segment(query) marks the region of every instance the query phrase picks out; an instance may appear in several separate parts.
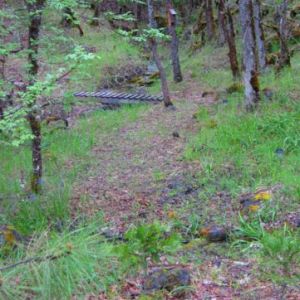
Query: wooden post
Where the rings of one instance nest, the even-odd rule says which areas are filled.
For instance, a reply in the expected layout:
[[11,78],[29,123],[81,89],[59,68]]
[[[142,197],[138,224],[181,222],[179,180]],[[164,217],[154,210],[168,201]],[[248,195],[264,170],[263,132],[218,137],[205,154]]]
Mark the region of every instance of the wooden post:
[[175,82],[181,82],[183,79],[181,71],[179,56],[178,51],[178,43],[179,45],[177,34],[176,35],[177,14],[172,5],[171,0],[166,1],[167,5],[168,23],[168,29],[171,36],[171,56],[173,71],[173,78]]

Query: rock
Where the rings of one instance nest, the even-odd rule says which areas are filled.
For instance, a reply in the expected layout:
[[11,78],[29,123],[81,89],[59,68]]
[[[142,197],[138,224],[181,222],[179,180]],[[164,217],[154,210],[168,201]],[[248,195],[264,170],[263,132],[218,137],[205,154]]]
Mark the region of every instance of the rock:
[[212,227],[200,229],[200,236],[202,236],[206,238],[209,242],[222,242],[227,240],[228,239],[228,235],[227,230],[221,227],[213,226]]
[[21,241],[22,239],[21,235],[17,232],[13,226],[9,225],[2,225],[4,226],[0,226],[0,247],[7,246],[11,246],[9,247],[15,246],[17,242]]
[[173,137],[175,138],[179,138],[180,136],[178,132],[176,131],[175,130],[172,134]]
[[227,104],[229,103],[228,99],[222,99],[222,103],[226,105]]
[[[190,273],[187,269],[181,268],[168,269],[164,268],[156,271],[149,275],[144,279],[143,289],[148,292],[166,289],[164,290],[172,291],[179,287],[183,287],[191,285],[191,278]],[[182,293],[182,289],[180,292]]]
[[106,238],[106,239],[110,241],[121,240],[121,241],[124,240],[124,235],[115,229],[106,227],[101,229],[100,234]]
[[269,88],[265,88],[262,90],[264,95],[268,100],[272,100],[274,92],[273,94],[273,91]]
[[243,92],[244,88],[243,84],[240,82],[235,82],[226,89],[226,92],[230,94],[237,92]]

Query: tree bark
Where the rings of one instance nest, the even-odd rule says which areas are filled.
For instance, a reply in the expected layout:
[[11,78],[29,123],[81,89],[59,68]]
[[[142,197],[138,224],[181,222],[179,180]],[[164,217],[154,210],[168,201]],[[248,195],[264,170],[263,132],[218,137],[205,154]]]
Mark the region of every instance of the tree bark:
[[96,1],[94,4],[94,14],[93,19],[91,23],[92,26],[99,26],[99,20],[101,9],[101,5],[100,1]]
[[171,56],[173,71],[173,78],[175,82],[181,82],[183,79],[181,70],[179,57],[178,50],[178,43],[179,45],[178,38],[176,32],[176,25],[177,21],[176,19],[176,15],[173,14],[173,7],[171,1],[172,0],[167,0],[168,21],[168,25],[169,33],[171,36]]
[[278,70],[282,69],[285,66],[289,66],[291,65],[290,60],[290,54],[288,46],[288,32],[287,17],[288,1],[286,0],[282,0],[282,2],[278,7],[277,5],[276,14],[276,20],[278,24],[278,29],[277,34],[279,38],[280,42],[280,53],[278,66]]
[[[36,0],[35,2],[29,1],[26,2],[29,15],[28,49],[29,51],[28,57],[29,67],[29,84],[33,85],[36,81],[39,69],[38,59],[39,41],[39,37],[42,20],[42,11],[46,0]],[[43,167],[41,147],[41,126],[39,117],[33,112],[28,113],[28,119],[31,130],[33,135],[32,146],[32,159],[33,171],[31,183],[31,188],[34,193],[39,193],[41,190],[41,182],[43,171]]]
[[209,41],[213,39],[215,31],[214,19],[213,15],[213,11],[212,0],[205,0],[205,10],[206,22],[206,26],[207,40]]
[[255,29],[256,41],[258,53],[258,58],[260,69],[263,70],[266,68],[266,56],[265,41],[263,28],[262,23],[261,5],[260,0],[253,0],[253,7],[254,21]]
[[225,17],[224,13],[221,13],[220,4],[220,0],[219,2],[215,2],[217,3],[218,11],[217,10],[218,18],[218,32],[219,30],[218,43],[222,46],[223,46],[226,40],[225,35],[223,24],[225,23],[224,17]]
[[243,43],[244,47],[243,52],[244,74],[245,96],[245,105],[247,110],[253,110],[257,105],[259,101],[259,89],[258,68],[255,38],[255,34],[253,17],[253,13],[252,0],[240,0],[240,19],[241,19]]
[[238,79],[240,76],[239,67],[238,63],[236,47],[234,33],[234,28],[232,31],[232,26],[229,22],[231,18],[231,13],[228,7],[227,14],[226,13],[226,9],[224,0],[219,0],[219,13],[220,17],[219,21],[223,30],[226,42],[228,46],[229,51],[228,53],[232,74],[234,78],[234,79]]
[[[163,96],[164,98],[164,104],[166,107],[173,106],[173,104],[171,101],[168,85],[166,74],[157,50],[157,43],[155,38],[150,38],[149,40],[149,44],[152,51],[153,58],[155,62],[160,74],[160,78]],[[152,0],[147,0],[148,15],[149,23],[149,28],[156,28],[156,24],[154,16],[154,9]]]

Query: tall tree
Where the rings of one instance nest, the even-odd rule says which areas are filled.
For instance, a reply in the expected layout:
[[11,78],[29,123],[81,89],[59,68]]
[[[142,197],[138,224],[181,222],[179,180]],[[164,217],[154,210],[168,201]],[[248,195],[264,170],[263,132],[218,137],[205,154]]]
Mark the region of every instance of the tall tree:
[[93,18],[91,22],[91,25],[95,26],[99,26],[99,20],[101,9],[101,2],[103,1],[99,0],[97,0],[93,3],[94,7],[94,14]]
[[215,32],[215,28],[213,12],[213,5],[212,0],[205,0],[205,10],[206,24],[206,28],[207,38],[209,41],[213,39]]
[[235,43],[234,28],[232,31],[232,27],[229,21],[230,21],[231,17],[231,13],[229,8],[228,6],[226,11],[226,9],[224,0],[219,0],[218,7],[219,13],[219,17],[220,15],[219,21],[221,25],[229,51],[228,53],[231,69],[234,79],[236,79],[240,77],[239,67],[238,63],[236,47]]
[[288,46],[288,32],[287,17],[288,1],[286,0],[282,0],[281,4],[277,6],[276,11],[276,20],[278,29],[277,30],[277,34],[279,38],[280,42],[280,56],[279,58],[278,69],[284,68],[282,67],[286,66],[290,66],[290,54]]
[[253,12],[252,0],[239,0],[240,12],[240,16],[242,28],[243,52],[244,75],[245,95],[245,105],[248,110],[253,110],[257,105],[259,101],[259,90],[258,67],[257,54],[256,49],[255,34]]
[[[164,98],[164,104],[166,107],[173,106],[170,96],[166,73],[163,66],[160,58],[159,55],[157,47],[157,42],[155,36],[151,36],[149,39],[149,44],[152,51],[153,58],[159,71],[163,96]],[[151,0],[147,0],[148,17],[149,21],[149,29],[153,29],[157,28],[154,16],[154,10],[153,1]]]
[[260,69],[263,70],[266,68],[266,54],[265,43],[264,32],[262,24],[261,2],[260,0],[253,0],[253,7],[254,21],[255,29],[256,41],[258,53],[258,58]]
[[[29,85],[33,85],[37,79],[39,68],[38,60],[39,42],[39,38],[42,21],[42,14],[43,10],[46,0],[41,0],[31,1],[27,0],[26,3],[29,18],[28,41],[28,48],[29,78]],[[41,183],[43,166],[42,162],[41,141],[41,123],[39,117],[33,110],[28,113],[28,119],[32,133],[33,137],[32,142],[32,155],[33,173],[31,183],[31,188],[33,192],[38,193],[41,188]],[[30,106],[32,107],[35,104],[36,100],[34,98]]]
[[176,32],[176,28],[177,18],[176,13],[173,7],[171,0],[166,0],[167,5],[168,21],[168,27],[169,33],[171,36],[171,56],[173,71],[173,78],[175,82],[181,82],[183,79],[181,71],[178,49],[179,44],[178,39]]

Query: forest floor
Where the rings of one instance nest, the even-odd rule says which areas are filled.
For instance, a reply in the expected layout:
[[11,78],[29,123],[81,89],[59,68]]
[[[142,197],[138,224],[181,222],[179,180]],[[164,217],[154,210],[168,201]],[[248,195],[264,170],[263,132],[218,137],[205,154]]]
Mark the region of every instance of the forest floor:
[[[93,164],[87,174],[78,178],[78,182],[74,184],[74,192],[70,206],[74,218],[83,214],[90,216],[100,211],[104,214],[105,222],[109,226],[109,233],[116,237],[121,235],[131,226],[159,220],[167,223],[177,218],[187,220],[191,214],[205,215],[205,220],[202,225],[211,226],[216,219],[226,220],[223,226],[229,228],[237,219],[239,210],[227,191],[218,190],[209,202],[199,200],[199,193],[202,187],[198,179],[202,169],[200,157],[197,161],[184,159],[188,141],[201,129],[196,115],[200,107],[210,109],[217,105],[222,101],[214,92],[207,93],[191,80],[186,80],[178,91],[173,91],[172,96],[176,109],[169,109],[159,105],[150,106],[137,120],[122,127],[115,132],[102,136],[102,144],[93,148]],[[178,298],[167,293],[160,293],[146,299],[282,299],[282,287],[262,279],[258,275],[258,266],[254,259],[242,255],[231,248],[229,243],[208,243],[202,239],[192,239],[178,253],[174,263],[191,270],[192,278],[192,292]],[[112,286],[118,293],[117,299],[142,299],[143,292],[142,288],[143,275],[136,275],[126,280],[118,287]],[[284,289],[285,299],[300,299],[297,289]],[[110,299],[103,295],[91,296],[91,299]]]
[[75,185],[74,197],[71,203],[71,208],[87,214],[101,210],[105,214],[106,220],[116,225],[121,232],[135,220],[148,219],[162,218],[164,204],[178,205],[180,200],[170,202],[171,198],[176,200],[176,196],[168,197],[165,192],[166,187],[177,180],[177,184],[183,184],[186,177],[196,175],[199,170],[199,164],[183,160],[183,154],[188,138],[198,126],[194,116],[200,105],[212,105],[216,99],[212,96],[202,97],[202,92],[196,84],[185,85],[185,90],[171,93],[176,109],[165,108],[161,105],[154,105],[148,109],[134,122],[121,128],[116,132],[103,138],[102,145],[93,149],[93,166],[85,177],[86,181]]
[[[182,83],[169,85],[176,109],[167,109],[161,104],[150,106],[127,106],[114,111],[99,110],[97,102],[91,110],[86,101],[80,106],[72,94],[75,90],[97,90],[100,78],[94,74],[106,75],[105,68],[137,60],[139,49],[115,36],[109,30],[99,34],[98,30],[91,30],[80,43],[96,47],[103,60],[87,64],[72,77],[71,84],[58,92],[65,94],[68,105],[76,107],[78,115],[71,116],[70,129],[61,131],[56,125],[43,125],[44,134],[43,149],[45,168],[45,192],[33,202],[27,194],[28,179],[21,188],[20,179],[30,178],[31,162],[29,147],[18,149],[4,148],[0,176],[1,201],[7,199],[0,212],[1,224],[12,224],[25,238],[15,250],[1,256],[0,299],[66,299],[113,300],[136,299],[142,300],[183,299],[189,300],[220,299],[279,299],[300,300],[299,289],[293,279],[299,280],[299,228],[299,179],[299,147],[300,93],[298,80],[300,72],[299,55],[293,58],[291,69],[284,70],[279,79],[271,69],[261,76],[261,86],[272,89],[273,99],[266,99],[263,95],[258,111],[248,114],[243,108],[243,92],[241,88],[231,93],[226,90],[232,83],[225,47],[208,45],[192,54],[185,46],[182,50],[182,67],[185,77]],[[158,263],[154,263],[148,268],[183,268],[189,271],[192,281],[183,297],[175,297],[175,293],[161,289],[147,294],[143,288],[146,267],[140,263],[126,270],[127,260],[138,257],[148,247],[158,247],[160,240],[154,246],[144,241],[145,247],[141,251],[139,242],[123,239],[128,229],[154,225],[157,220],[164,226],[181,235],[179,249],[172,253],[160,251]],[[210,242],[200,234],[201,229],[215,225],[219,226],[229,231],[229,238],[221,242]],[[270,199],[258,204],[258,211],[244,211],[240,200],[244,195],[252,203],[256,190],[265,187]],[[121,245],[133,248],[125,259],[114,251]],[[171,70],[166,47],[162,47],[161,52],[170,78]],[[159,90],[159,80],[146,90],[152,94]],[[277,229],[268,230],[274,223]],[[89,113],[80,115],[86,108]],[[234,236],[237,231],[243,234]]]

